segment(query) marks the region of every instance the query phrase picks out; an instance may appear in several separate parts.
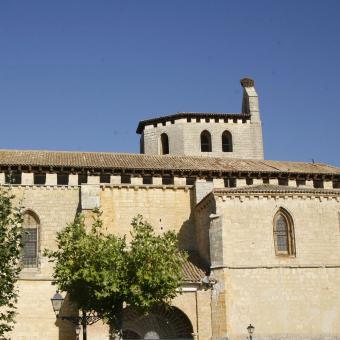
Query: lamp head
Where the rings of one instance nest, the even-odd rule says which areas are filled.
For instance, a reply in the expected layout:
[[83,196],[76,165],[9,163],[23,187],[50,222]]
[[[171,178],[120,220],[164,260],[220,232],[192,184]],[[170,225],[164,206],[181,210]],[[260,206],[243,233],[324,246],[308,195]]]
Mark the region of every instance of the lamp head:
[[60,294],[58,290],[53,296],[51,299],[52,306],[55,313],[58,317],[58,315],[61,309],[64,299],[61,294]]
[[249,326],[247,328],[248,334],[251,335],[255,332],[254,331],[255,327],[253,325],[249,324]]

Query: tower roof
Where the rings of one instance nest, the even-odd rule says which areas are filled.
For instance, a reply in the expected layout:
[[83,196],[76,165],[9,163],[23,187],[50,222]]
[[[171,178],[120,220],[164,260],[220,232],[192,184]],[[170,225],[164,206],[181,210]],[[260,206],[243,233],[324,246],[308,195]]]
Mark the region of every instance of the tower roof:
[[251,118],[250,114],[238,113],[232,113],[210,112],[179,112],[170,115],[162,116],[158,117],[140,121],[137,128],[136,133],[141,134],[146,126],[161,123],[165,123],[169,121],[173,121],[184,118],[189,119],[206,119],[204,118],[211,119],[242,119],[246,120]]

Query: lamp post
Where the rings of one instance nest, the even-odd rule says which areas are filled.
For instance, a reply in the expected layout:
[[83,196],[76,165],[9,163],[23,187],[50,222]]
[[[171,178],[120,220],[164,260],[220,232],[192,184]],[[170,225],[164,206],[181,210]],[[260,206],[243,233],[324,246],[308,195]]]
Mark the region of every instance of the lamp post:
[[252,340],[252,336],[254,332],[255,328],[253,325],[249,324],[249,327],[248,325],[247,329],[249,336],[249,340]]
[[87,325],[90,325],[98,321],[100,318],[94,315],[89,314],[89,315],[85,312],[87,311],[82,310],[82,315],[80,316],[59,316],[64,300],[64,299],[58,290],[53,296],[51,299],[52,306],[57,318],[59,318],[62,320],[67,320],[71,322],[75,325],[75,330],[77,337],[77,339],[79,339],[80,329],[80,325],[82,326],[83,334],[83,340],[87,340]]

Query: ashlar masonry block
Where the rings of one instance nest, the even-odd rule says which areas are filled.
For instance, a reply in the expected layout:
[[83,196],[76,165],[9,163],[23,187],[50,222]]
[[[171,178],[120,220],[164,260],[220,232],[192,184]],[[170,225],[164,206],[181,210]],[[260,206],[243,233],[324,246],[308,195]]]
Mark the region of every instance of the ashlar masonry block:
[[262,185],[263,184],[263,180],[261,179],[253,179],[253,185]]
[[241,179],[236,179],[236,186],[238,187],[242,187],[247,186],[246,179],[240,178]]
[[332,181],[324,181],[324,189],[333,189],[333,185]]
[[214,188],[224,188],[224,179],[222,178],[214,178],[213,180],[213,184]]
[[288,182],[288,186],[295,187],[297,186],[296,180],[289,179]]
[[269,180],[269,184],[274,185],[278,185],[278,178],[270,178]]
[[98,185],[88,184],[85,184],[81,185],[81,206],[83,210],[91,210],[99,207],[100,205],[100,186]]
[[156,185],[162,185],[162,177],[153,177],[153,184]]
[[57,174],[55,173],[47,173],[46,176],[46,180],[45,185],[57,185]]
[[186,185],[186,178],[184,177],[174,177],[174,185],[182,186]]
[[99,184],[100,182],[100,177],[98,176],[88,176],[88,178],[87,183],[90,184]]
[[142,185],[143,183],[143,178],[141,177],[131,177],[131,184],[136,185]]
[[22,176],[22,184],[25,185],[33,185],[34,181],[33,173],[24,173],[23,171]]
[[121,184],[121,176],[119,175],[111,175],[110,178],[110,183],[113,184]]
[[78,175],[76,174],[71,174],[69,175],[69,179],[68,183],[70,186],[74,186],[78,185]]

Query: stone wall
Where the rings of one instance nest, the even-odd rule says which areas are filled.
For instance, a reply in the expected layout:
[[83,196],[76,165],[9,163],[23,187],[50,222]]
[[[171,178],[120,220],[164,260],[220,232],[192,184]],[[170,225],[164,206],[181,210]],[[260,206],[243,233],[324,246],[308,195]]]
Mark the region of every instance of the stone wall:
[[[169,122],[164,126],[160,122],[156,127],[152,126],[146,126],[144,132],[144,150],[146,154],[160,154],[160,135],[167,132],[169,139],[169,150],[170,154],[179,155],[194,155],[235,158],[244,158],[263,159],[263,147],[261,122],[253,122],[250,120],[243,121],[239,119],[235,122],[230,118],[226,124],[222,118],[217,122],[212,118],[208,123],[202,118],[199,123],[194,118],[190,123],[185,119],[181,119],[175,120],[173,125]],[[205,130],[209,131],[212,138],[212,152],[201,152],[200,133]],[[232,134],[233,140],[233,152],[222,152],[222,133],[226,130]]]
[[[339,222],[340,200],[337,194],[330,196],[296,195],[290,194],[272,195],[255,194],[242,196],[223,194],[216,196],[216,215],[210,224],[210,246],[212,258],[212,276],[218,280],[213,289],[212,307],[212,327],[213,339],[244,339],[247,334],[246,326],[251,323],[256,327],[254,339],[336,339],[340,331],[340,296],[339,292],[340,276],[340,227]],[[296,256],[275,256],[273,233],[273,218],[279,208],[284,208],[291,214],[294,224],[296,251]],[[208,215],[214,202],[209,195],[206,199],[206,211]],[[226,319],[225,328],[219,323]],[[218,228],[218,219],[223,228]]]
[[[58,186],[54,185],[40,186],[27,185],[13,186],[13,191],[16,196],[16,202],[21,201],[26,210],[32,210],[39,218],[40,222],[39,229],[39,266],[35,268],[24,268],[18,281],[19,295],[17,322],[11,336],[11,340],[29,340],[52,339],[67,340],[75,339],[75,331],[73,326],[67,321],[56,320],[50,300],[56,289],[52,284],[52,265],[42,255],[44,248],[55,249],[56,233],[74,219],[76,213],[84,202],[84,215],[91,215],[91,206],[99,205],[103,212],[104,223],[110,232],[129,235],[131,219],[138,214],[142,214],[155,228],[156,232],[160,233],[172,229],[179,233],[181,247],[187,249],[195,248],[194,225],[192,213],[191,215],[194,196],[193,191],[189,186],[135,185],[113,185],[99,186],[97,181],[91,181],[95,183],[79,186]],[[199,340],[208,340],[211,334],[210,317],[210,290],[204,291],[197,285],[188,288],[173,301],[173,305],[178,307],[189,317],[195,333],[200,335]],[[88,327],[88,335],[90,339],[108,339],[108,328],[100,321],[94,325]],[[70,316],[70,310],[66,309],[65,314]]]
[[168,230],[174,230],[179,233],[180,248],[191,249],[195,248],[194,227],[194,221],[191,212],[193,195],[192,190],[185,186],[178,187],[174,186],[167,188],[160,186],[141,186],[119,186],[115,187],[109,186],[102,187],[100,194],[101,209],[103,210],[103,216],[104,225],[108,228],[109,232],[121,234],[126,234],[129,239],[132,218],[140,214],[150,223],[154,226],[156,232],[162,233]]

